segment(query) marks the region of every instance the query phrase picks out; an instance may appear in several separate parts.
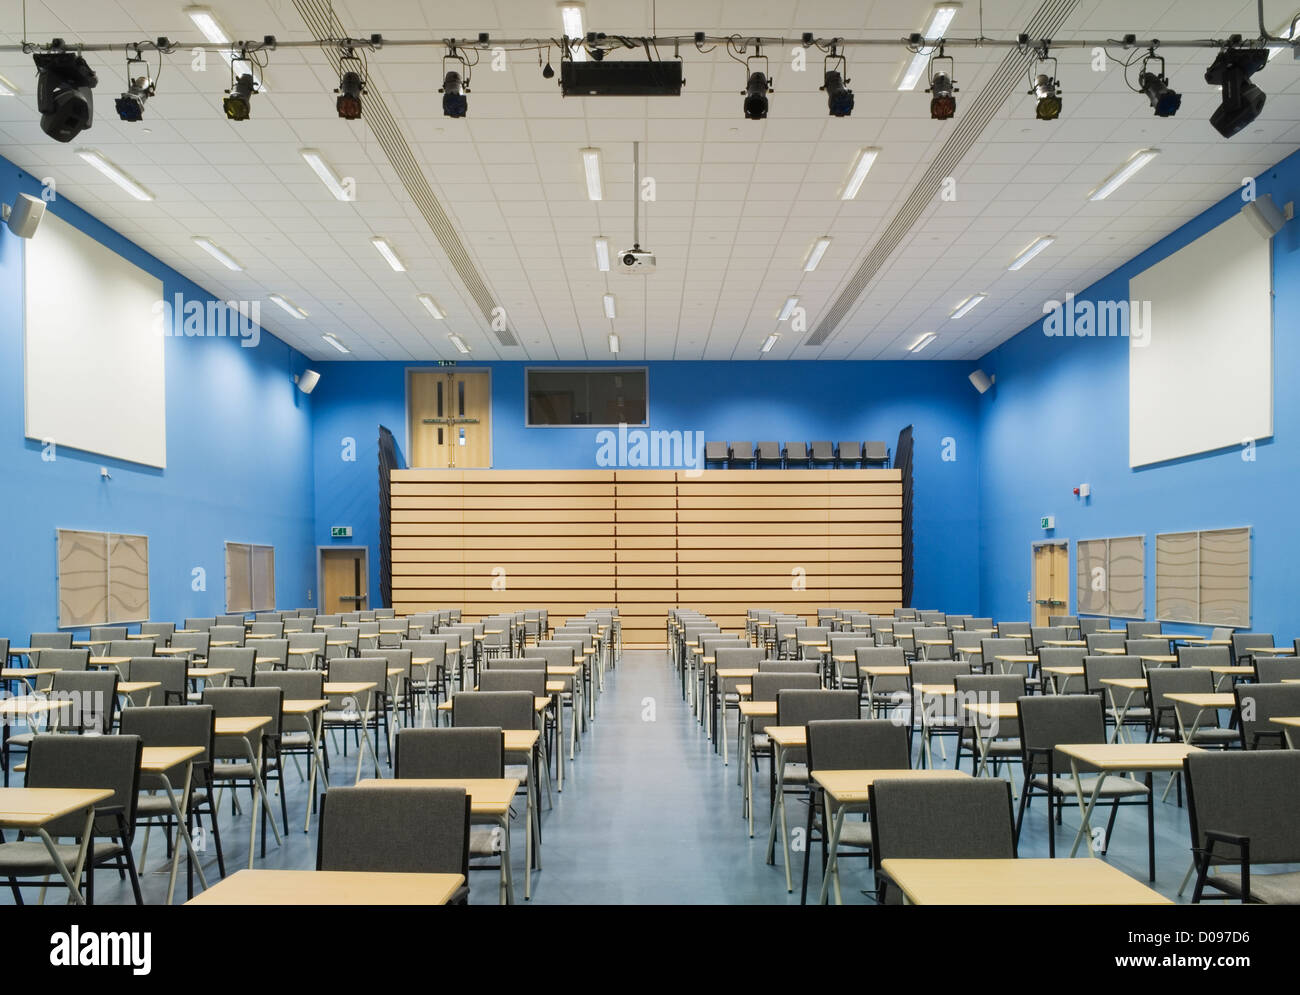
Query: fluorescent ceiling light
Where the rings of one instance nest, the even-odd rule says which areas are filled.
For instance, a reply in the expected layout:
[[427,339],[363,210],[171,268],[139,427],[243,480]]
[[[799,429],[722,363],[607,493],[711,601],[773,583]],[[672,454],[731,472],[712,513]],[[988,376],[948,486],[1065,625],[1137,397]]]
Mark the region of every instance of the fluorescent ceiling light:
[[780,337],[779,333],[772,333],[766,339],[760,350],[764,354],[769,353],[777,343]]
[[1088,199],[1092,201],[1099,201],[1106,198],[1151,161],[1160,153],[1160,149],[1151,148],[1140,150],[1132,155],[1125,163],[1104,180],[1102,184],[1096,188],[1089,194]]
[[951,319],[959,319],[970,311],[989,295],[981,292],[972,295],[967,298],[954,309],[950,314]]
[[338,339],[331,333],[325,333],[321,337],[335,349],[341,353],[350,354],[350,350]]
[[448,336],[454,347],[462,354],[470,354],[470,348],[460,336],[451,332]]
[[1009,271],[1017,271],[1054,242],[1057,236],[1048,235],[1039,237],[1018,254],[1008,267]]
[[936,333],[926,333],[916,340],[907,350],[911,353],[915,353],[919,352],[925,348],[937,338]]
[[[564,35],[571,39],[582,39],[586,37],[583,26],[583,3],[565,2],[560,4]],[[584,47],[578,46],[569,50],[574,61],[586,61],[587,55]]]
[[603,298],[604,312],[607,318],[612,319],[616,318],[616,303],[614,295],[606,293]]
[[78,156],[135,198],[142,201],[154,201],[154,195],[96,150],[83,148],[76,151]]
[[401,272],[405,272],[405,267],[393,248],[385,238],[379,236],[375,236],[370,239],[372,243],[389,264],[394,271]]
[[598,201],[602,200],[601,166],[599,149],[593,148],[585,148],[581,150],[589,200]]
[[[913,56],[898,85],[898,90],[903,91],[914,90],[918,83],[926,74],[933,48],[922,46]],[[924,35],[926,39],[935,39],[943,37],[954,19],[960,4],[936,4]]]
[[611,332],[608,337],[608,343],[610,352],[616,354],[620,352],[620,342],[618,334]]
[[433,297],[426,293],[416,294],[417,299],[434,319],[441,320],[445,319],[446,313],[440,306]]
[[13,83],[8,79],[0,74],[0,96],[16,96],[19,91],[17,85]]
[[345,186],[340,178],[323,158],[318,150],[305,148],[300,150],[302,157],[318,176],[338,201],[351,201],[353,197],[349,189]]
[[872,147],[867,147],[859,150],[848,180],[841,196],[843,200],[853,199],[859,191],[867,175],[879,154],[880,149]]
[[[228,65],[232,65],[238,54],[233,48],[234,40],[216,18],[211,9],[203,6],[188,6],[184,10],[196,27],[209,43],[220,46],[227,46],[220,49],[220,54]],[[260,90],[265,88],[256,67],[250,63],[246,63]]]
[[195,244],[206,251],[229,269],[236,271],[243,271],[242,265],[229,254],[206,237],[195,236],[191,239]]
[[818,239],[810,251],[804,263],[804,272],[811,272],[815,270],[830,245],[831,239],[827,235]]
[[308,317],[309,313],[282,295],[277,293],[273,293],[269,295],[269,299],[295,318],[300,319],[304,319]]
[[599,271],[608,272],[610,268],[610,252],[608,239],[603,237],[599,237],[594,240],[595,255],[597,267]]
[[777,321],[784,321],[788,320],[799,300],[798,296],[792,296],[787,299],[777,317]]

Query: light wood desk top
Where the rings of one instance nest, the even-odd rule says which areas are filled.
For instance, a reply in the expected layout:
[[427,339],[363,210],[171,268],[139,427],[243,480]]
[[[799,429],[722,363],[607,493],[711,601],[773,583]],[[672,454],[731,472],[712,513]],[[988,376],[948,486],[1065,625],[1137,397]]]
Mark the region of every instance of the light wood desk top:
[[241,646],[241,642],[234,640],[210,640],[209,644],[210,648],[237,647]]
[[964,771],[944,769],[865,769],[816,771],[811,775],[837,804],[865,804],[869,799],[869,787],[877,780],[902,778],[920,780],[947,779],[970,779]]
[[1293,728],[1300,728],[1300,716],[1283,716],[1281,717],[1270,717],[1269,721],[1285,726]]
[[956,690],[954,684],[913,684],[913,691],[925,695],[946,696],[955,694]]
[[1025,663],[1029,664],[1038,662],[1038,656],[1035,654],[1005,654],[995,656],[995,660],[1011,663]]
[[1293,647],[1285,647],[1274,646],[1270,647],[1247,647],[1242,651],[1242,655],[1258,656],[1259,655],[1293,655],[1295,651]]
[[42,695],[36,696],[18,696],[4,699],[0,699],[0,718],[7,720],[22,716],[28,718],[72,705],[72,700],[63,698],[50,699]]
[[201,652],[200,648],[192,647],[171,647],[155,647],[154,651],[154,655],[158,656],[171,655],[186,655]]
[[1060,752],[1078,760],[1086,767],[1102,771],[1124,771],[1145,770],[1156,771],[1181,769],[1184,758],[1190,753],[1200,749],[1183,743],[1102,743],[1098,744],[1065,744],[1056,746]]
[[210,679],[227,675],[234,672],[234,668],[210,667],[196,667],[187,669],[187,677],[191,679]]
[[1071,677],[1084,675],[1084,668],[1081,666],[1063,665],[1046,666],[1041,669],[1046,673],[1061,676]]
[[1001,720],[1010,720],[1018,718],[1018,703],[1014,701],[1000,702],[978,702],[966,703],[964,706],[967,711],[987,718]]
[[215,718],[215,736],[246,736],[269,724],[273,719],[269,716],[229,716]]
[[1255,668],[1251,666],[1218,664],[1202,667],[1194,666],[1188,669],[1206,669],[1216,674],[1227,675],[1245,676],[1254,674]]
[[370,788],[401,787],[442,787],[463,788],[470,797],[471,814],[479,816],[501,816],[508,813],[514,797],[521,783],[520,779],[508,778],[470,779],[368,778],[359,782],[359,786]]
[[[155,639],[153,640],[167,638],[167,634],[154,634],[128,633],[126,637],[128,639]],[[174,632],[178,630],[173,630]]]
[[758,673],[758,668],[721,668],[716,670],[716,677],[720,680],[737,680],[753,676]]
[[1101,683],[1105,685],[1136,691],[1146,689],[1148,685],[1147,679],[1135,677],[1114,677],[1112,678],[1102,678]]
[[910,673],[910,668],[906,666],[888,665],[866,665],[859,667],[861,671],[872,677],[893,676],[908,676]]
[[35,655],[40,653],[44,648],[40,647],[28,647],[10,646],[8,653],[11,656],[16,656]]
[[204,753],[206,748],[200,746],[190,746],[186,747],[142,747],[140,770],[147,773],[159,773],[167,771]]
[[988,905],[992,906],[1045,905],[1171,905],[1172,901],[1100,859],[1027,858],[1007,859],[885,859],[881,866],[912,903],[919,905]]
[[0,787],[0,825],[12,828],[37,828],[63,816],[90,807],[112,796],[114,791],[107,789]]
[[1201,709],[1230,709],[1236,706],[1235,694],[1229,693],[1195,693],[1179,692],[1164,695],[1167,699]]
[[[550,705],[552,700],[549,694],[545,696],[534,696],[534,712],[542,712]],[[448,700],[439,703],[437,707],[439,712],[447,712],[452,710],[453,705],[452,701]],[[475,687],[474,691],[478,691],[477,687]],[[561,685],[560,690],[564,690]]]
[[16,668],[5,667],[0,673],[0,678],[8,680],[21,680],[27,678],[54,674],[60,672],[59,668],[23,667]]
[[773,743],[783,748],[794,748],[806,746],[806,726],[768,726],[764,731]]
[[504,750],[508,753],[516,753],[530,751],[536,746],[540,735],[539,730],[503,730]]
[[356,695],[372,690],[376,687],[376,682],[366,682],[346,681],[344,682],[325,682],[323,686],[323,693],[333,696],[340,695]]
[[777,714],[777,703],[773,701],[751,701],[747,700],[739,702],[739,709],[742,716],[752,718],[774,718]]
[[245,640],[257,640],[270,639],[285,638],[282,636],[277,636],[273,634],[249,634],[245,636]]
[[548,675],[569,676],[575,676],[582,672],[583,667],[576,665],[559,665],[557,666],[548,666],[546,671]]
[[120,694],[132,694],[157,688],[161,686],[161,681],[119,681],[117,685],[117,692]]
[[947,646],[952,644],[952,639],[919,639],[921,640],[914,640],[921,645],[930,646]]
[[1122,647],[1099,647],[1089,652],[1093,655],[1127,655],[1127,650]]
[[1159,638],[1167,638],[1174,641],[1193,642],[1201,643],[1206,641],[1208,637],[1196,634],[1170,633],[1162,633],[1155,635]]
[[1086,641],[1078,639],[1052,639],[1043,641],[1044,645],[1063,647],[1086,647]]
[[86,639],[86,640],[73,640],[73,646],[80,647],[88,647],[100,645],[108,645],[112,640],[101,639],[97,640]]
[[282,715],[291,716],[297,716],[306,715],[325,708],[328,703],[326,699],[283,699],[281,709]]
[[1175,655],[1167,654],[1139,654],[1140,660],[1158,664],[1177,664],[1179,658]]
[[87,664],[92,667],[113,667],[125,665],[131,661],[132,657],[114,656],[102,656],[98,657],[91,657]]
[[186,903],[190,905],[270,905],[303,906],[307,905],[412,906],[445,905],[465,882],[461,874],[351,872],[254,869],[246,868],[219,882]]

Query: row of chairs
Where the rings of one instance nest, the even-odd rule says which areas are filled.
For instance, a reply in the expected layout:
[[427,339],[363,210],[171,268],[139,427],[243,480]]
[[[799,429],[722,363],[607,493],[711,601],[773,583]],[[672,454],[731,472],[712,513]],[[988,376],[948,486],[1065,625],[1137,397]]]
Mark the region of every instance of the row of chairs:
[[706,441],[704,455],[706,465],[735,468],[794,467],[836,466],[841,468],[858,467],[885,467],[889,465],[890,455],[886,443],[878,441],[861,442],[857,441],[835,443],[830,441],[792,442],[763,441],[757,443],[743,442]]
[[[807,631],[820,627],[802,626],[804,633],[794,633],[792,653],[777,656],[751,644],[749,633],[743,641],[723,633],[702,615],[678,612],[669,620],[669,649],[676,665],[683,665],[695,648],[701,658],[712,656],[717,671],[750,666],[757,671],[745,680],[752,701],[776,701],[777,715],[772,725],[798,725],[807,714],[801,698],[839,715],[820,714],[807,722],[808,769],[875,769],[910,766],[915,716],[909,721],[859,719],[865,699],[858,696],[867,684],[857,679],[858,666],[889,666],[907,669],[909,675],[891,690],[888,681],[874,682],[875,697],[867,707],[911,705],[913,685],[936,684],[956,685],[960,696],[1019,702],[1028,709],[1022,712],[1021,727],[994,739],[986,748],[995,777],[1001,764],[1012,762],[1025,765],[1031,786],[1022,794],[1021,810],[1009,835],[1013,849],[1026,808],[1034,796],[1046,793],[1053,801],[1049,819],[1050,849],[1054,856],[1054,812],[1075,800],[1074,786],[1060,784],[1061,772],[1051,756],[1056,742],[1107,742],[1118,711],[1105,705],[1101,671],[1122,670],[1141,660],[1135,657],[1101,655],[1089,659],[1089,693],[1076,695],[1026,695],[1033,672],[994,674],[975,673],[983,656],[1026,655],[1034,642],[1050,666],[1056,653],[1071,660],[1087,658],[1085,648],[1045,646],[1048,639],[1064,633],[1027,631],[1062,627],[1030,627],[1020,636],[1001,636],[1001,632],[976,633],[975,653],[966,660],[931,660],[904,653],[902,646],[879,646],[859,632],[846,631],[831,622],[820,633]],[[1153,678],[1152,692],[1162,704],[1154,716],[1151,737],[1181,738],[1193,718],[1163,697],[1177,689],[1213,690],[1214,679],[1208,665],[1228,660],[1231,647],[1186,647],[1179,650],[1187,655],[1185,668],[1164,671]],[[886,756],[866,748],[850,757],[833,758],[842,751],[827,748],[818,753],[818,743],[834,743],[828,730],[817,734],[818,726],[830,727],[836,723],[864,738],[864,728],[874,724],[882,737],[894,736],[894,749]],[[884,849],[874,798],[871,824],[847,824],[840,841],[843,846],[865,845],[869,853],[874,831],[879,858],[881,849],[890,856],[961,856],[945,847],[937,852],[909,854]],[[1242,685],[1242,691],[1270,695],[1266,708],[1273,714],[1300,714],[1300,685]],[[1241,732],[1224,730],[1199,737],[1206,742],[1231,738],[1250,746],[1264,745],[1260,734],[1280,745],[1280,730],[1254,721]],[[997,727],[978,729],[953,716],[958,743],[957,764],[967,755],[976,770],[978,737],[997,737]],[[835,646],[837,640],[859,642],[849,664],[834,671],[824,686],[820,659],[799,659],[803,656],[818,657],[816,636],[839,657],[850,642]],[[1149,784],[1117,782],[1109,786],[1105,798],[1113,804],[1152,804]],[[786,791],[817,790],[798,766],[799,756],[786,753],[783,784]],[[916,822],[931,823],[940,803],[912,811],[913,830],[893,839],[924,840],[928,832]],[[1260,655],[1254,662],[1266,680],[1278,680],[1269,667],[1293,668],[1294,661]],[[806,841],[821,833],[825,866],[824,827],[820,826],[821,808],[815,801],[809,805]],[[769,722],[754,720],[754,762],[772,755],[762,731]],[[734,682],[718,680],[724,719],[728,702],[740,699]],[[1170,640],[1156,638],[1150,647],[1134,643],[1134,650],[1169,652]],[[1002,809],[1011,813],[1009,787],[1002,785]],[[1032,745],[1036,761],[1024,759],[1025,743]],[[921,787],[918,781],[916,791],[944,794],[936,787]],[[962,629],[954,627],[944,635],[956,639]],[[1197,863],[1203,879],[1210,869],[1208,864]],[[804,893],[806,898],[807,863],[805,850]],[[1167,676],[1172,680],[1168,689],[1160,682]],[[840,687],[849,692],[828,690],[824,687]],[[1273,643],[1265,633],[1259,641]],[[821,623],[831,620],[819,613]],[[1003,825],[1012,826],[1009,814]],[[751,627],[757,613],[750,612]],[[1283,885],[1281,878],[1270,885]]]

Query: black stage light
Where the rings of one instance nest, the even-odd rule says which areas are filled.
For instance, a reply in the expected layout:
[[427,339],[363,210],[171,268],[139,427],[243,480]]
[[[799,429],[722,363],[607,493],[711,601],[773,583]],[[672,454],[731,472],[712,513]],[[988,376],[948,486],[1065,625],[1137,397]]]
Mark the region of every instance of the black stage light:
[[467,115],[467,99],[463,91],[464,89],[460,74],[455,71],[448,71],[445,75],[442,88],[438,91],[443,93],[443,112],[446,117],[459,118]]
[[1181,94],[1169,88],[1167,78],[1162,74],[1143,72],[1138,76],[1139,88],[1147,97],[1157,117],[1171,117],[1176,114],[1181,104]]
[[938,120],[949,120],[955,115],[956,106],[954,94],[955,90],[952,79],[946,73],[938,73],[932,78],[929,90],[931,94],[930,108],[931,118]]
[[37,103],[41,115],[40,126],[46,134],[60,142],[68,142],[93,124],[93,96],[91,91],[98,83],[97,76],[82,57],[73,52],[61,51],[62,42],[57,38],[52,45],[53,51],[34,54],[33,58],[38,72]]
[[851,116],[854,105],[854,94],[852,90],[847,88],[841,73],[835,70],[825,71],[823,88],[827,94],[828,108],[830,116],[841,117]]
[[256,91],[254,78],[251,73],[245,73],[236,78],[223,101],[223,108],[228,119],[234,121],[243,121],[249,119],[251,107],[251,97]]
[[1250,81],[1250,75],[1264,68],[1268,60],[1268,50],[1260,48],[1252,49],[1226,48],[1221,50],[1205,74],[1206,83],[1222,87],[1221,103],[1211,116],[1210,123],[1223,137],[1229,138],[1238,133],[1255,120],[1265,105],[1266,94]]
[[361,96],[364,92],[364,82],[360,74],[354,71],[348,71],[343,74],[340,81],[336,103],[336,109],[339,117],[348,120],[355,120],[360,118],[362,114]]
[[767,117],[769,103],[767,95],[769,88],[768,77],[763,72],[754,72],[749,75],[745,92],[744,109],[744,115],[746,119],[763,119]]
[[1059,117],[1062,105],[1056,80],[1047,74],[1039,74],[1035,80],[1033,94],[1037,97],[1036,112],[1036,118],[1040,120],[1054,120]]

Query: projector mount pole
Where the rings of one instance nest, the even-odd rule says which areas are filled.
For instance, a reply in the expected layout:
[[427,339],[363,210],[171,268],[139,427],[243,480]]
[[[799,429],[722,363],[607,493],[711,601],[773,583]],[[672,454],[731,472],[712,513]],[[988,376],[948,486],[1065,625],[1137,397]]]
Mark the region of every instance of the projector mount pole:
[[639,203],[640,199],[639,190],[640,183],[639,162],[639,141],[633,141],[634,165],[634,188],[633,192],[634,206],[634,251],[639,251]]

